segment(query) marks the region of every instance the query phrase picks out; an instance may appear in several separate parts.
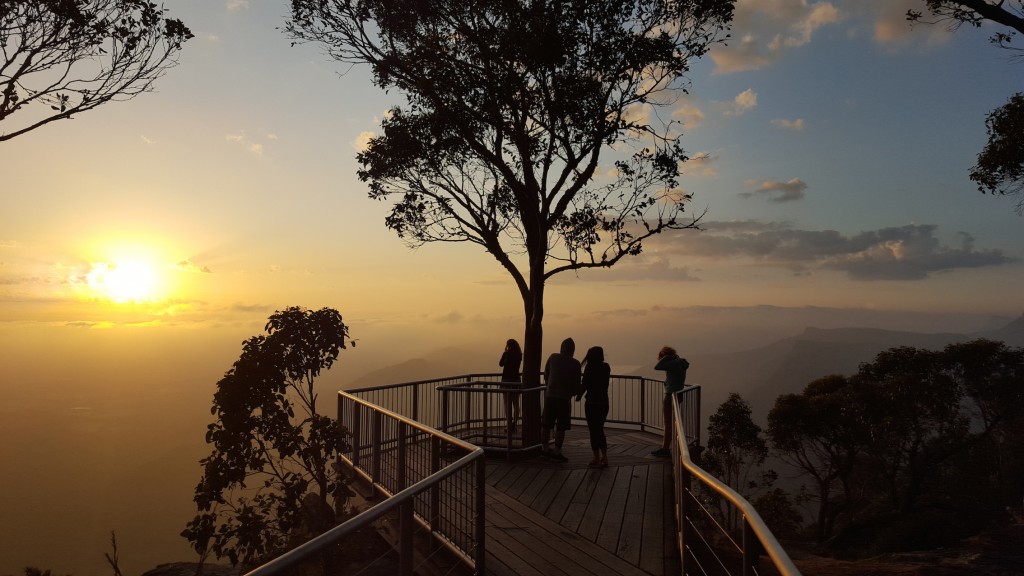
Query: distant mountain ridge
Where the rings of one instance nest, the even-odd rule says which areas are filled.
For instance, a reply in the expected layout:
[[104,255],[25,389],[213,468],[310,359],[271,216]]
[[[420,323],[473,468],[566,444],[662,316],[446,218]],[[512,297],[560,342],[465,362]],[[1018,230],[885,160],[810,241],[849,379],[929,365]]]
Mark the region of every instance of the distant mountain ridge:
[[689,382],[702,385],[702,402],[705,414],[711,414],[733,392],[739,393],[751,406],[756,420],[763,420],[780,394],[800,392],[813,380],[832,374],[850,375],[856,372],[861,364],[872,361],[880,352],[894,347],[905,346],[934,350],[941,349],[950,344],[984,338],[1003,342],[1012,347],[1024,347],[1024,315],[1004,327],[994,330],[968,334],[948,333],[920,333],[868,328],[844,328],[832,329],[808,328],[800,335],[780,340],[766,346],[740,352],[687,357],[691,364]]
[[[1024,347],[1024,314],[1008,324],[993,330],[969,333],[924,333],[871,328],[823,328],[809,327],[796,336],[781,339],[761,347],[735,352],[707,354],[687,354],[685,350],[680,351],[690,362],[688,382],[702,385],[702,406],[705,419],[733,392],[739,393],[751,406],[756,420],[763,422],[779,394],[800,392],[815,379],[832,374],[850,375],[857,371],[860,364],[872,361],[881,351],[900,346],[938,350],[949,344],[983,338],[1001,341],[1012,347]],[[369,372],[353,380],[347,388],[375,386],[465,374],[498,372],[497,358],[486,358],[463,349],[448,347]],[[657,379],[663,378],[650,363],[631,373]]]

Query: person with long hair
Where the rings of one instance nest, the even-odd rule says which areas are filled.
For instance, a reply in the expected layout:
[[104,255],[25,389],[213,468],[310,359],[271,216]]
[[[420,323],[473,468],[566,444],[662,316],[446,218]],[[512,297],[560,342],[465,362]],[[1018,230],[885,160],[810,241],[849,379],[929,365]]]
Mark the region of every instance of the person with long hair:
[[586,419],[590,436],[590,442],[594,457],[588,466],[592,468],[602,468],[608,466],[607,453],[607,440],[604,427],[609,411],[610,406],[608,392],[611,371],[609,365],[604,360],[603,347],[595,346],[588,350],[582,362],[582,392],[575,397],[578,402],[585,395],[586,401],[584,406]]
[[[521,381],[520,367],[522,360],[522,353],[519,343],[514,339],[508,339],[498,364],[502,369],[502,381],[500,386],[504,388],[518,388]],[[505,392],[504,397],[507,422],[510,432],[514,432],[520,413],[520,403],[519,394],[514,392]]]
[[672,395],[682,390],[685,384],[689,364],[687,360],[680,357],[672,347],[665,346],[658,353],[658,360],[654,369],[666,372],[665,387],[665,393],[663,401],[664,431],[662,446],[650,453],[654,456],[665,457],[670,455],[671,442],[673,433],[672,404]]

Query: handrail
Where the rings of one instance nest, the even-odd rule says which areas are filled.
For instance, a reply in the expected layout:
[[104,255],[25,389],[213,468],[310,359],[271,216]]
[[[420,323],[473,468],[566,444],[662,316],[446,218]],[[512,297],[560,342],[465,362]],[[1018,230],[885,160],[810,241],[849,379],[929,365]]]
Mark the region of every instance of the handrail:
[[[782,576],[800,576],[801,574],[753,506],[741,495],[692,461],[683,430],[685,424],[680,409],[680,396],[686,392],[682,391],[672,395],[675,448],[674,475],[676,486],[680,552],[684,574],[688,573],[688,560],[694,560],[686,551],[690,543],[686,541],[687,527],[693,525],[689,518],[691,510],[700,507],[687,505],[693,496],[690,490],[690,480],[694,478],[728,501],[742,513],[744,519],[741,569],[744,576],[757,574],[758,555],[764,550]],[[760,546],[755,547],[751,537],[756,538]]]
[[[412,575],[412,525],[414,520],[429,528],[432,535],[474,568],[476,574],[484,574],[484,487],[485,465],[483,449],[342,391],[339,395],[339,422],[347,415],[353,418],[352,458],[344,453],[338,456],[387,498],[382,502],[286,553],[249,572],[244,576],[273,576],[313,557],[357,530],[368,527],[372,522],[397,509],[401,526],[399,575]],[[472,538],[476,550],[465,550],[457,536],[445,531],[459,529],[454,521],[435,524],[441,504],[441,483],[466,470],[472,470],[474,498],[460,504],[472,509]],[[437,468],[424,477],[406,486],[409,453],[415,449],[408,440],[417,433],[430,439],[430,469]],[[375,441],[370,459],[373,463],[373,470],[368,471],[359,464],[360,449],[357,441],[362,427],[359,423],[361,408],[370,412]],[[393,455],[398,464],[392,467],[399,469],[397,485],[388,476],[379,474],[381,459]],[[465,455],[440,468],[442,443],[449,448],[465,451]],[[429,497],[430,518],[424,519],[417,509],[417,498],[425,494]],[[386,418],[398,429],[397,438],[382,438],[383,423]]]

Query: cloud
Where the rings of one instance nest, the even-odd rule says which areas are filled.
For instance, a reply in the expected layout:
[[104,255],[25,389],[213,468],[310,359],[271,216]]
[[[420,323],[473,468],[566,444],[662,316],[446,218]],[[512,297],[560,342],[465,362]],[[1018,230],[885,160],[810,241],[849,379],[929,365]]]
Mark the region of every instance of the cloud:
[[1005,265],[1017,261],[1000,250],[984,250],[975,248],[973,236],[963,233],[959,234],[960,244],[954,247],[943,245],[936,235],[937,225],[912,225],[892,227],[846,236],[835,230],[799,230],[785,223],[762,223],[754,221],[704,222],[702,234],[688,236],[687,241],[671,244],[672,254],[679,256],[694,257],[752,259],[763,265],[785,268],[798,275],[819,271],[840,271],[852,280],[865,281],[892,280],[898,281],[921,280],[937,273],[953,270]]
[[722,109],[724,114],[728,116],[739,116],[752,109],[757,106],[757,94],[751,89],[747,89],[736,96],[732,102],[719,104]]
[[733,31],[740,39],[738,43],[716,46],[710,51],[710,56],[716,67],[715,73],[731,73],[763,68],[777,61],[789,50],[801,47],[811,42],[816,31],[825,26],[839,22],[843,16],[833,2],[823,1],[810,3],[806,0],[739,0],[736,5]]
[[200,266],[196,264],[190,259],[187,258],[174,264],[173,267],[178,270],[188,272],[211,273],[211,270],[206,266]]
[[717,171],[713,165],[719,159],[708,152],[700,152],[690,157],[686,162],[681,164],[680,168],[683,173],[690,176],[697,176],[712,177],[717,175]]
[[624,261],[610,268],[587,269],[585,279],[589,281],[596,281],[632,284],[641,281],[693,282],[699,282],[700,278],[694,275],[694,271],[689,266],[677,267],[672,265],[667,257],[645,257],[638,260],[632,259]]
[[909,10],[924,12],[927,20],[926,5],[920,0],[846,0],[844,10],[867,20],[874,41],[880,44],[893,46],[910,44],[916,40],[922,40],[929,45],[936,45],[944,43],[952,37],[952,32],[949,26],[944,23],[933,25],[921,24],[912,26],[905,16]]
[[376,137],[376,133],[372,131],[362,131],[351,144],[352,148],[358,152],[363,152],[368,148],[370,140]]
[[226,9],[230,12],[238,12],[248,10],[250,6],[249,0],[228,0],[226,4]]
[[232,135],[233,134],[226,135],[225,139],[231,142],[237,143],[249,152],[261,157],[263,153],[263,146],[264,145],[250,141],[243,132],[242,134]]
[[805,126],[803,118],[799,118],[794,120],[780,119],[775,119],[771,121],[771,124],[779,128],[796,131],[802,131]]
[[446,324],[457,324],[461,323],[464,319],[463,315],[459,311],[452,310],[445,314],[436,317],[436,321]]
[[704,119],[704,114],[694,103],[683,101],[672,113],[673,118],[682,118],[683,126],[684,130],[691,130],[697,127]]
[[748,192],[740,193],[739,196],[745,198],[752,198],[758,196],[767,196],[770,201],[779,203],[800,200],[805,197],[806,183],[798,178],[794,178],[786,182],[770,180],[758,181],[747,181],[747,185],[756,185],[757,189],[752,192]]
[[0,240],[0,249],[6,249],[15,248],[21,245],[17,241],[9,240]]

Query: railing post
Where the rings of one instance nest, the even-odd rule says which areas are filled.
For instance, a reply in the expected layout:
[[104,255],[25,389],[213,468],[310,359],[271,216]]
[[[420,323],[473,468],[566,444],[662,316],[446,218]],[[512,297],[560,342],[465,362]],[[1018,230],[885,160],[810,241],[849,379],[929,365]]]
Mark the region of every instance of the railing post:
[[[429,501],[429,520],[431,531],[436,531],[438,522],[440,515],[440,484],[435,484],[430,488]],[[431,461],[430,466],[431,475],[435,473],[441,469],[441,442],[440,438],[433,435],[431,439],[430,456]]]
[[441,392],[442,417],[441,422],[441,431],[449,434],[449,393],[447,389],[442,389]]
[[408,465],[407,452],[407,439],[406,424],[400,421],[398,424],[398,446],[397,481],[397,491],[401,491],[407,487],[407,469]]
[[759,572],[759,561],[761,550],[761,545],[745,515],[743,521],[743,531],[742,538],[743,552],[743,561],[742,572],[743,576],[756,576]]
[[400,576],[412,576],[413,572],[414,562],[413,553],[414,549],[413,542],[413,502],[410,501],[399,506],[400,541],[399,544],[399,572]]
[[381,459],[382,443],[381,439],[382,431],[382,414],[374,410],[372,419],[371,456],[371,471],[370,471],[372,482],[377,483],[381,482],[380,470],[381,466]]
[[690,502],[692,485],[692,477],[690,472],[682,463],[681,459],[674,459],[673,464],[678,482],[675,488],[676,500],[675,507],[678,531],[678,542],[682,574],[687,574],[693,552],[688,552],[688,545],[697,542],[694,533],[694,528],[689,519],[696,511],[692,509],[694,505]]
[[420,386],[417,385],[412,387],[413,390],[412,395],[412,420],[419,422],[421,421],[419,417],[419,392]]
[[482,457],[476,459],[476,512],[475,516],[476,532],[476,544],[475,551],[476,575],[481,576],[486,574],[485,558],[486,554],[485,537],[485,529],[486,525],[485,518],[486,490],[486,459]]
[[361,411],[362,404],[353,401],[352,418],[352,440],[353,452],[352,461],[354,467],[360,467],[360,457],[362,444]]
[[640,383],[640,417],[641,431],[646,431],[647,427],[646,410],[646,404],[647,378],[641,378]]

